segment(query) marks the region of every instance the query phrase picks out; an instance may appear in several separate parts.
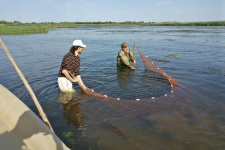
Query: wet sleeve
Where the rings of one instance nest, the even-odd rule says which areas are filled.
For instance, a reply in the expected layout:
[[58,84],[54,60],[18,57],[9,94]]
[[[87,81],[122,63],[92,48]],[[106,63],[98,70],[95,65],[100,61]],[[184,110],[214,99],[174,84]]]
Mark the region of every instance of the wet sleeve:
[[129,53],[131,61],[133,62],[134,58],[132,53],[129,48]]
[[128,66],[131,67],[131,65],[126,57],[125,53],[119,53],[119,55],[123,63]]

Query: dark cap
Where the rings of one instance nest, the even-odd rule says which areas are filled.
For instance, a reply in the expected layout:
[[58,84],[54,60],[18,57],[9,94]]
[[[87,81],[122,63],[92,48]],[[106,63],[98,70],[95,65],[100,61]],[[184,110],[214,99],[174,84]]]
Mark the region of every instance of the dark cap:
[[123,48],[127,47],[127,43],[125,42],[123,42],[121,46]]

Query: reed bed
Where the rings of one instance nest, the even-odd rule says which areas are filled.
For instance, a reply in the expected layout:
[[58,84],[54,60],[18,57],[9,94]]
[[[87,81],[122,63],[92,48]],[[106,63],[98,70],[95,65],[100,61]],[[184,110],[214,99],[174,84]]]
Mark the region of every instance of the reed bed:
[[68,24],[70,23],[66,24],[55,23],[53,24],[42,24],[39,26],[46,28],[77,28],[77,25],[73,24]]
[[149,23],[145,23],[145,25],[152,26],[225,26],[225,21],[213,21],[209,22],[165,22],[157,23],[153,22]]
[[48,28],[42,27],[25,27],[19,26],[21,27],[0,27],[0,34],[28,34],[43,33],[48,33],[49,29],[48,31]]

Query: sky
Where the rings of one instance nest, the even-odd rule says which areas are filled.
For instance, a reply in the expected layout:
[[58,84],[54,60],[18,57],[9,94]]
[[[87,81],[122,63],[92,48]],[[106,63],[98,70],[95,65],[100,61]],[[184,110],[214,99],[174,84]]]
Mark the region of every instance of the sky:
[[103,22],[107,21],[118,22],[132,21],[157,22],[173,21],[184,22],[209,21],[220,21],[225,20],[225,0],[0,0],[0,20],[11,21],[19,21],[23,23],[30,22],[67,22],[96,22],[100,21]]

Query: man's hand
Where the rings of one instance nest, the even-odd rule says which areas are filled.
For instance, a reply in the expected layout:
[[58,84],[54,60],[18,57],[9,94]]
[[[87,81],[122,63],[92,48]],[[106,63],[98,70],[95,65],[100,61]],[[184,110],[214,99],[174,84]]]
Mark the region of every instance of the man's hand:
[[137,69],[131,66],[130,68],[133,69]]
[[72,82],[78,82],[77,78],[75,77],[76,78],[72,78]]

